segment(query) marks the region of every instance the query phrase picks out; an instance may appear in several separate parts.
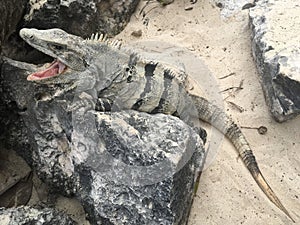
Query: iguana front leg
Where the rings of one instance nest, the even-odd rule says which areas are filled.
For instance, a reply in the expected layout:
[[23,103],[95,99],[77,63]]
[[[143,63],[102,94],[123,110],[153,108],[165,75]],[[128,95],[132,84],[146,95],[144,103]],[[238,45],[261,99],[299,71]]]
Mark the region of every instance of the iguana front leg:
[[88,71],[84,71],[82,76],[85,78],[78,81],[75,92],[73,103],[69,106],[67,110],[69,111],[73,111],[82,109],[83,113],[84,113],[90,110],[94,110],[96,105],[97,97],[97,91],[95,87],[95,78],[92,73],[92,72]]
[[87,92],[83,92],[76,96],[74,98],[73,102],[69,107],[68,105],[67,111],[75,111],[82,109],[84,114],[87,111],[95,109],[96,102],[92,95]]

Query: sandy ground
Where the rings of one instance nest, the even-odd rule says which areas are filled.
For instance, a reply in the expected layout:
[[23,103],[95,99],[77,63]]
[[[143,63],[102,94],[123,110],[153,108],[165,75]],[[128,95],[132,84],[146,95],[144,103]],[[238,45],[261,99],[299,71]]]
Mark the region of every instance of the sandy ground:
[[[207,66],[215,80],[219,85],[219,90],[212,90],[217,92],[242,85],[243,89],[239,91],[232,90],[221,92],[226,111],[235,118],[239,125],[245,127],[256,127],[265,126],[268,130],[266,134],[260,135],[256,129],[242,129],[251,145],[264,175],[272,187],[298,224],[300,224],[300,134],[299,129],[300,117],[282,124],[275,122],[270,115],[266,106],[251,51],[250,34],[248,23],[248,11],[244,10],[226,19],[220,17],[220,9],[212,4],[207,0],[201,0],[194,4],[192,11],[183,9],[190,4],[188,0],[175,0],[175,2],[165,7],[158,7],[151,9],[159,3],[153,3],[145,7],[146,17],[139,14],[146,1],[142,1],[138,9],[125,30],[116,37],[128,43],[133,41],[153,39],[180,46],[199,57]],[[294,224],[267,199],[256,184],[243,164],[237,157],[237,153],[228,140],[224,140],[218,149],[213,149],[212,154],[216,157],[207,166],[202,175],[200,184],[190,217],[189,225],[212,224],[271,224],[275,225]],[[200,74],[195,78],[201,88],[210,87],[211,84],[204,83]],[[142,31],[142,37],[135,37],[131,32]],[[223,79],[219,79],[229,74],[233,75]],[[207,147],[214,143],[208,140]]]

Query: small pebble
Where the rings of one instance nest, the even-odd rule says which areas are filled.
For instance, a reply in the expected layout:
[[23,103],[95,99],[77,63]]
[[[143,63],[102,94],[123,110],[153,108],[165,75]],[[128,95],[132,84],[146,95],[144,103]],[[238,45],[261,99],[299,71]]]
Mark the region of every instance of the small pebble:
[[253,7],[257,4],[253,3],[249,3],[245,4],[242,8],[242,10],[248,9]]
[[223,4],[220,2],[218,3],[216,3],[216,5],[217,7],[222,9],[223,8],[224,8]]
[[130,34],[133,36],[136,37],[141,37],[142,35],[142,30],[140,29],[141,30],[134,31]]
[[174,2],[174,0],[158,0],[158,2],[159,2],[164,6],[165,6]]
[[186,9],[184,10],[189,11],[193,9],[193,6],[191,5],[184,8]]

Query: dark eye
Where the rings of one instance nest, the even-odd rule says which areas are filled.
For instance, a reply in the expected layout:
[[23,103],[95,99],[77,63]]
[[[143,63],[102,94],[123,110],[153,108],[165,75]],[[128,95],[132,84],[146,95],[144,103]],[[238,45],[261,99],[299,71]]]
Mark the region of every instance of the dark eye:
[[55,50],[58,50],[59,51],[64,49],[65,47],[66,46],[55,44],[51,44],[50,47]]

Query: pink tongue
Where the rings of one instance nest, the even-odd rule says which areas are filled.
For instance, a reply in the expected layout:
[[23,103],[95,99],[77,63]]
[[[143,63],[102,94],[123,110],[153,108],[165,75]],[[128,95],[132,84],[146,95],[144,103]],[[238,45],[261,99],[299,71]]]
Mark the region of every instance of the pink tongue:
[[55,76],[56,76],[63,72],[66,67],[63,63],[58,60],[55,60],[49,67],[44,70],[31,74],[27,77],[27,80],[32,81],[36,80],[40,80]]

